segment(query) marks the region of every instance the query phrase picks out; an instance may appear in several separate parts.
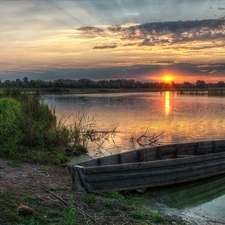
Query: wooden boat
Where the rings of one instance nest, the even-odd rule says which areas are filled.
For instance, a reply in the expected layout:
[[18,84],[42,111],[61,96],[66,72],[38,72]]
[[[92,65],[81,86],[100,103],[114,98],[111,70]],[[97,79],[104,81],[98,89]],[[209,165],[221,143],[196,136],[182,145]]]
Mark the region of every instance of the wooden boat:
[[117,154],[69,165],[68,166],[69,173],[72,181],[72,186],[75,190],[79,187],[79,183],[88,192],[103,192],[129,190],[143,188],[154,187],[168,185],[190,181],[192,181],[225,173],[225,140],[221,140],[219,141],[211,141],[191,143],[176,144],[145,148],[143,149]]

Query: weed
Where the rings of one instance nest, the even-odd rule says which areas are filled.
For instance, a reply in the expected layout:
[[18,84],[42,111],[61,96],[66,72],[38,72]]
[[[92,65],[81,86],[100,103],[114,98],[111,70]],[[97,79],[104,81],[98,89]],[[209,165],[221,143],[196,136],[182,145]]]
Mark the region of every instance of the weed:
[[136,220],[146,220],[151,221],[155,223],[157,223],[164,224],[166,221],[165,217],[162,215],[157,211],[151,211],[144,208],[139,208],[138,210],[129,212],[128,216]]
[[112,198],[118,200],[118,201],[124,203],[122,202],[126,202],[126,201],[123,195],[118,193],[119,192],[109,192],[103,195],[105,196],[102,197],[108,198]]
[[74,209],[73,205],[74,199],[73,201],[73,196],[71,196],[69,203],[65,211],[64,212],[63,216],[64,222],[65,225],[77,225],[77,223],[75,219],[77,214],[76,210]]
[[149,199],[147,198],[143,195],[138,194],[134,193],[126,195],[126,200],[129,204],[134,205],[138,205],[136,206],[141,205],[142,205],[149,202]]
[[84,202],[88,204],[94,203],[96,199],[96,196],[93,194],[88,194],[84,196]]
[[134,211],[132,211],[127,215],[135,219],[140,219],[144,217],[142,216],[144,216],[142,212]]
[[152,211],[152,213],[151,218],[153,222],[160,223],[165,222],[165,217],[157,211]]
[[109,201],[105,201],[104,203],[104,207],[109,210],[113,210],[114,209],[114,205],[113,202]]

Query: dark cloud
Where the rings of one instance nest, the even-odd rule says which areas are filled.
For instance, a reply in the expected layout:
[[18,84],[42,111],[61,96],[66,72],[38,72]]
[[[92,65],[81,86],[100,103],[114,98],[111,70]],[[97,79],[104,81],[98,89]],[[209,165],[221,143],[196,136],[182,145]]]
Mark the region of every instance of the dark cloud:
[[[125,46],[133,45],[136,45],[136,44],[135,41],[142,41],[138,45],[141,46],[150,46],[161,45],[170,46],[174,44],[180,43],[184,43],[196,41],[202,42],[211,41],[221,40],[222,41],[225,37],[224,29],[225,29],[225,19],[209,19],[207,20],[183,21],[160,22],[148,23],[138,25],[122,26],[110,26],[105,28],[93,27],[81,27],[77,30],[81,31],[83,36],[98,37],[96,36],[111,38],[117,38],[119,43],[121,39],[120,45]],[[215,43],[210,47],[219,47]],[[125,43],[121,41],[130,41]],[[103,46],[106,44],[102,43],[101,45]]]
[[97,34],[95,33],[99,34],[99,35],[104,33],[104,29],[96,27],[90,26],[83,26],[85,27],[81,27],[76,30],[82,31],[84,34],[91,34],[89,33],[93,34],[91,33]]
[[147,46],[156,45],[170,45],[178,43],[186,42],[201,41],[207,41],[207,40],[211,41],[219,39],[225,38],[225,34],[223,31],[225,27],[225,20],[202,20],[200,21],[182,21],[168,22],[148,23],[136,26],[130,27],[128,28],[128,32],[124,35],[124,39],[131,39],[129,40],[140,38],[138,39],[142,39],[145,37],[141,45],[149,45]]
[[111,45],[109,45],[97,46],[93,47],[93,49],[104,49],[115,48],[118,46],[115,44]]

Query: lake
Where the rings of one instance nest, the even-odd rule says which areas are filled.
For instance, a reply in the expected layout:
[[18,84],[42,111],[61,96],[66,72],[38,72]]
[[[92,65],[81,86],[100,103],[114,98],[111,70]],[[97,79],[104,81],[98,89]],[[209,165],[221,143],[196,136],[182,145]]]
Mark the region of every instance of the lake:
[[[116,136],[114,138],[115,143],[109,140],[104,143],[104,154],[122,152],[140,148],[139,144],[130,142],[130,138],[135,136],[138,137],[142,135],[147,131],[148,135],[159,134],[163,132],[157,143],[161,145],[165,144],[224,139],[225,129],[225,98],[221,97],[217,97],[186,95],[180,95],[175,92],[150,92],[148,93],[124,93],[102,94],[55,94],[43,95],[43,100],[52,107],[56,107],[56,117],[61,118],[64,114],[69,115],[74,114],[84,109],[88,109],[88,114],[90,118],[95,117],[96,123],[96,129],[101,131],[112,129],[118,125]],[[225,207],[224,203],[225,197],[224,187],[225,181],[225,175],[199,181],[173,186],[167,187],[162,191],[158,190],[162,203],[169,207],[169,213],[173,207],[175,214],[185,217],[193,218],[194,221],[198,220],[198,223],[192,224],[216,224],[213,222],[224,224],[224,213]],[[98,147],[90,143],[88,146],[90,155],[94,155]],[[70,124],[73,120],[67,120],[66,123]],[[157,210],[162,210],[162,206]]]
[[[157,135],[163,132],[157,143],[161,145],[166,144],[189,142],[199,141],[224,139],[225,127],[224,115],[225,109],[225,98],[221,97],[198,96],[188,95],[181,95],[176,92],[149,92],[147,93],[124,93],[102,94],[51,94],[43,96],[45,102],[51,106],[56,108],[56,116],[61,119],[63,115],[70,115],[75,114],[81,110],[88,109],[88,114],[90,118],[94,117],[96,124],[95,129],[101,131],[111,130],[118,125],[114,139],[105,142],[103,148],[110,153],[122,152],[140,148],[142,147],[135,142],[129,141],[133,136],[136,139],[147,132],[147,136]],[[88,145],[90,154],[94,154],[95,150],[98,147],[90,143]],[[66,123],[72,123],[72,120],[68,119]]]

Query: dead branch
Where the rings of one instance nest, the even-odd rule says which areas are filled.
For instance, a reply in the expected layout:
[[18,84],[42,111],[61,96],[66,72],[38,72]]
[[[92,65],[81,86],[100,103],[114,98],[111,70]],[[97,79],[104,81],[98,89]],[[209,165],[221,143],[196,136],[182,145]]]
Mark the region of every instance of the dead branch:
[[164,131],[158,134],[154,134],[150,136],[146,135],[148,131],[148,128],[147,128],[144,133],[137,138],[136,139],[136,135],[134,132],[134,134],[130,139],[131,143],[137,142],[136,143],[139,145],[143,147],[150,146],[154,146],[157,141],[158,141],[160,136],[164,133]]
[[136,141],[137,143],[141,143],[140,142],[143,137],[147,137],[145,136],[148,130],[148,128],[147,128],[144,134],[142,134]]
[[[92,221],[99,225],[102,225],[97,221],[93,218],[93,217],[88,214],[84,212],[80,209],[74,206],[72,207],[79,212],[81,214],[82,214],[85,219],[86,219],[86,216],[90,218]],[[55,197],[61,201],[67,206],[69,205],[69,203],[59,196],[55,194],[56,193],[50,191],[46,189],[43,189],[47,192],[48,192]]]

